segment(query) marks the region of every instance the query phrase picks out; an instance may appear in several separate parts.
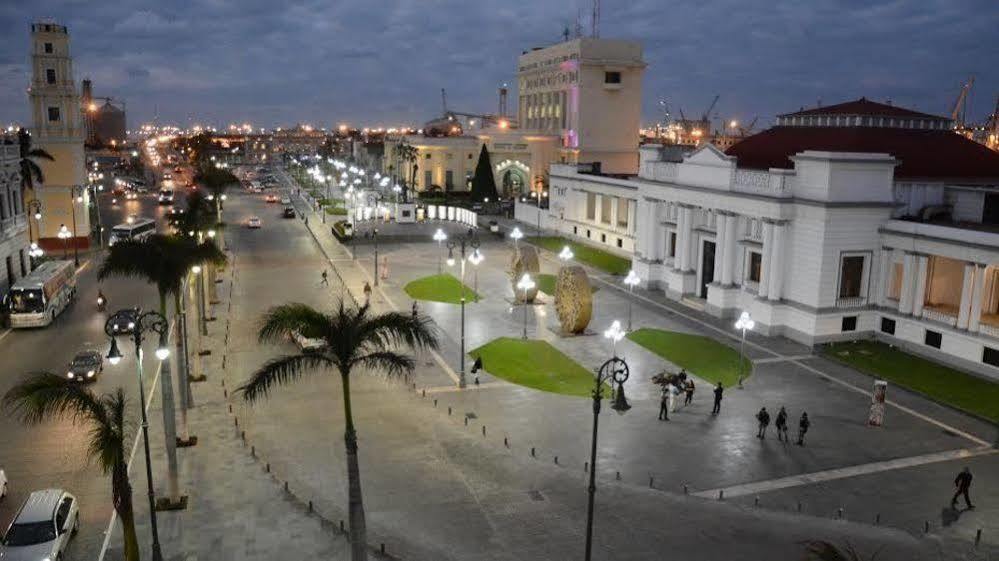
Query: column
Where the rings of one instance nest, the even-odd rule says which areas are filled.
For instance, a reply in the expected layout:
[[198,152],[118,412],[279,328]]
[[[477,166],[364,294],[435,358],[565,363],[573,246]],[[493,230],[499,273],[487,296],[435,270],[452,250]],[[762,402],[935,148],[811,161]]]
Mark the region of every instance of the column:
[[737,248],[736,244],[738,221],[738,216],[734,214],[726,214],[725,219],[724,258],[721,271],[721,281],[724,286],[732,286],[734,283],[734,269],[737,253]]
[[961,296],[956,327],[959,329],[967,329],[969,325],[969,320],[971,309],[973,286],[976,264],[972,262],[967,262],[964,267]]
[[680,209],[680,216],[683,224],[678,229],[678,251],[680,259],[680,268],[681,272],[688,272],[692,269],[690,264],[691,258],[692,234],[692,207],[688,205],[683,205]]
[[611,197],[611,216],[609,224],[611,231],[617,232],[619,227],[617,218],[618,214],[618,206],[620,203],[620,197]]
[[661,223],[661,214],[663,205],[660,202],[656,201],[651,204],[651,217],[652,217],[649,234],[651,253],[647,258],[661,263],[664,259],[664,229]]
[[903,270],[901,292],[899,300],[899,314],[911,314],[914,288],[915,284],[914,280],[916,267],[916,255],[908,251],[904,253],[903,264]]
[[720,282],[722,271],[726,257],[725,253],[726,249],[724,241],[726,236],[727,218],[727,214],[723,213],[718,213],[716,219],[715,255],[714,267],[715,275],[715,282]]
[[913,310],[912,314],[917,317],[921,317],[923,313],[926,296],[925,295],[927,283],[928,256],[919,253],[916,257],[916,270],[915,289],[913,297]]
[[760,280],[758,284],[758,296],[765,299],[769,293],[770,271],[773,249],[773,221],[766,220],[763,224],[763,241]]
[[976,264],[973,276],[973,286],[969,316],[969,322],[968,327],[969,331],[976,332],[979,330],[982,311],[984,292],[986,264]]
[[772,234],[773,249],[771,253],[770,262],[770,270],[769,291],[768,298],[772,301],[780,301],[782,294],[782,289],[785,266],[786,262],[783,258],[784,238],[785,224],[778,222],[773,225]]
[[[638,229],[638,225],[636,221],[637,217],[637,209],[639,202],[638,198],[634,202],[629,204],[628,219],[628,226],[627,233],[633,236],[637,239]],[[654,226],[658,226],[658,224],[654,224]],[[654,227],[653,232],[656,231]]]
[[887,247],[882,247],[880,252],[878,265],[876,270],[877,272],[876,283],[874,287],[873,301],[878,306],[884,306],[888,280],[892,268],[891,257],[891,249]]
[[686,231],[687,211],[687,207],[683,205],[678,205],[676,236],[676,248],[673,268],[681,272],[685,270],[685,243],[687,239]]

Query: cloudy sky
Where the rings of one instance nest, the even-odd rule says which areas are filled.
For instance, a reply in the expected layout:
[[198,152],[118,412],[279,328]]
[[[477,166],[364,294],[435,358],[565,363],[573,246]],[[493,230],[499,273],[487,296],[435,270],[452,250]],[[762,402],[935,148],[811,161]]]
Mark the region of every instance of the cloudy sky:
[[[321,127],[343,121],[374,126],[422,122],[440,112],[440,88],[447,88],[449,108],[474,112],[496,111],[496,86],[513,78],[520,50],[556,42],[566,24],[572,26],[580,6],[586,20],[591,4],[585,0],[87,0],[0,0],[0,123],[26,120],[30,21],[49,17],[69,26],[77,80],[90,76],[98,94],[126,100],[131,124],[155,117],[174,124],[250,122],[267,127],[305,121]],[[690,116],[704,111],[714,95],[719,94],[718,117],[770,122],[774,115],[821,101],[826,104],[862,96],[946,114],[964,80],[976,75],[970,114],[977,119],[991,111],[999,86],[999,6],[995,0],[753,0],[602,0],[601,36],[641,40],[648,65],[644,83],[644,116],[647,122],[658,118],[657,101],[664,98]]]

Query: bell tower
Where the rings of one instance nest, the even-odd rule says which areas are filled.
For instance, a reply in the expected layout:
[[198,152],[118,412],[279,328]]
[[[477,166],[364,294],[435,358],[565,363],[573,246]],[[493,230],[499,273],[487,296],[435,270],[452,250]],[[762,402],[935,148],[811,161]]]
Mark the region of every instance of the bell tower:
[[[74,83],[67,27],[52,22],[42,21],[31,24],[31,41],[32,79],[29,92],[32,114],[32,147],[44,149],[55,161],[36,159],[43,172],[44,180],[33,195],[42,201],[42,218],[39,222],[39,244],[49,250],[60,250],[66,246],[84,248],[89,247],[90,229],[88,209],[90,200],[86,189],[87,173],[84,147],[85,125],[81,111],[80,96]],[[57,237],[64,225],[72,237],[66,240]],[[32,193],[27,193],[25,197],[31,199]]]

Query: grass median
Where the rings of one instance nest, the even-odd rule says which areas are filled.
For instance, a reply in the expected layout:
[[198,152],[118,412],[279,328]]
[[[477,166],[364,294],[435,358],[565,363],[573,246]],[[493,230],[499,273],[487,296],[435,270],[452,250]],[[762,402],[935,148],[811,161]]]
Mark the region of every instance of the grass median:
[[[724,387],[730,387],[738,384],[740,372],[740,359],[739,352],[708,337],[684,333],[647,328],[642,328],[628,334],[627,338],[668,361],[686,370],[696,376],[713,384],[721,382]],[[743,359],[742,364],[745,379],[752,373],[752,363],[747,359]]]
[[[413,299],[454,304],[460,304],[462,295],[462,283],[456,278],[449,274],[441,274],[424,277],[410,282],[404,288],[405,292]],[[466,285],[464,289],[465,302],[476,302],[481,297]]]
[[571,241],[559,236],[535,236],[526,238],[525,240],[544,249],[557,253],[561,251],[563,247],[569,246],[574,255],[575,260],[597,268],[614,275],[625,275],[631,268],[631,260],[594,247]]
[[585,397],[590,396],[594,385],[594,374],[546,342],[535,340],[503,337],[494,340],[470,352],[471,357],[482,359],[484,370],[497,377],[513,383],[538,390],[572,396]]

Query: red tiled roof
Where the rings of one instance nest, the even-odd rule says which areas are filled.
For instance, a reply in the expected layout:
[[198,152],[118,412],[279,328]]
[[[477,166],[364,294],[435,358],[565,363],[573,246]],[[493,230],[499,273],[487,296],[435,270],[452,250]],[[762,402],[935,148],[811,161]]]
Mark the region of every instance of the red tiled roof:
[[827,115],[850,115],[895,117],[910,118],[923,118],[946,119],[945,117],[923,113],[900,107],[871,101],[864,98],[833,105],[801,110],[797,112],[779,115],[781,117]]
[[761,169],[794,167],[789,157],[806,150],[839,152],[887,153],[899,160],[900,164],[895,171],[895,179],[910,179],[925,178],[969,180],[999,180],[999,154],[954,132],[943,130],[930,130],[865,127],[799,127],[777,126],[747,138],[727,149],[726,154],[737,157],[739,167]]

